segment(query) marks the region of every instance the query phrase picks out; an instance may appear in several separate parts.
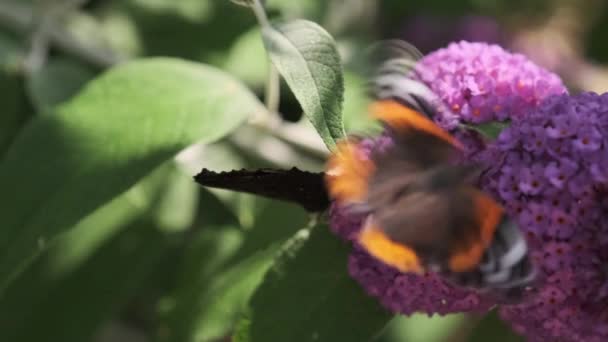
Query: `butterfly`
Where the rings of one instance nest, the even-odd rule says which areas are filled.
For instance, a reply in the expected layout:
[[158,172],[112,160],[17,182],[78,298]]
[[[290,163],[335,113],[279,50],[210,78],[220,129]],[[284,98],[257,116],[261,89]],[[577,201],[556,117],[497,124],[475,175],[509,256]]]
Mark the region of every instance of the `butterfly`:
[[328,160],[325,179],[330,198],[354,211],[363,211],[369,215],[357,237],[358,241],[372,256],[402,272],[411,273],[437,272],[456,285],[471,287],[483,290],[503,290],[512,294],[519,293],[533,282],[536,274],[528,254],[528,246],[518,227],[498,202],[475,185],[484,170],[483,166],[473,163],[462,162],[463,146],[452,133],[443,129],[434,122],[440,102],[430,89],[413,77],[412,47],[406,46],[406,53],[400,52],[381,63],[372,82],[373,101],[370,107],[371,114],[383,124],[385,134],[392,142],[389,146],[372,150],[371,155],[364,155],[358,147],[359,139],[353,138],[340,142]]

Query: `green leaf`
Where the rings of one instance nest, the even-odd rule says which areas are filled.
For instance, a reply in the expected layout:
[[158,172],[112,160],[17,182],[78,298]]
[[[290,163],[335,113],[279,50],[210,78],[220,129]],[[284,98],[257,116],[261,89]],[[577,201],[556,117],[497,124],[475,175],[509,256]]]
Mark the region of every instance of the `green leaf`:
[[305,224],[308,216],[306,212],[297,206],[281,202],[257,198],[254,225],[251,229],[236,228],[234,224],[204,227],[186,254],[184,264],[180,267],[178,285],[173,294],[165,300],[163,320],[167,326],[161,330],[160,341],[199,342],[214,341],[229,334],[235,322],[242,313],[251,295],[261,281],[283,241],[294,233],[294,227],[300,227]]
[[[49,248],[8,287],[5,297],[0,298],[0,340],[13,341],[35,341],[39,340],[62,341],[84,341],[89,336],[114,312],[125,302],[125,298],[136,290],[133,282],[138,283],[142,280],[141,272],[147,273],[151,270],[140,269],[149,261],[156,265],[153,259],[164,252],[164,242],[160,250],[155,250],[152,246],[161,235],[151,224],[141,224],[140,218],[160,199],[165,200],[164,194],[170,186],[166,180],[169,168],[162,166],[133,187],[79,222],[73,229],[59,237],[56,242]],[[44,330],[29,328],[31,323],[46,326]],[[78,320],[78,326],[70,329],[63,328]],[[57,311],[57,307],[67,307],[75,308]],[[133,227],[138,232],[125,232]],[[125,257],[123,253],[133,253]],[[115,260],[124,256],[125,260]],[[95,276],[95,281],[87,279]]]
[[61,236],[55,244],[44,253],[13,282],[8,287],[4,296],[0,298],[0,340],[14,340],[17,335],[22,334],[38,310],[44,311],[41,304],[63,280],[72,272],[80,268],[98,249],[132,221],[135,216],[141,214],[139,206],[135,206],[128,192],[91,214],[68,233]]
[[154,272],[169,249],[170,244],[167,236],[154,228],[153,224],[142,221],[114,236],[91,255],[80,267],[53,283],[46,296],[41,297],[23,318],[22,324],[9,326],[11,329],[3,330],[0,335],[4,341],[50,341],[77,342],[89,340],[98,329],[104,323],[134,295],[141,286],[146,284],[145,279]]
[[387,326],[381,337],[374,342],[390,342],[413,341],[438,342],[449,341],[449,339],[458,328],[466,324],[467,316],[460,314],[453,314],[442,316],[437,315],[430,317],[424,314],[415,314],[409,317],[401,316],[396,316]]
[[485,123],[472,125],[473,124],[463,124],[463,126],[467,128],[475,131],[479,133],[488,139],[492,140],[496,139],[505,128],[509,127],[510,121],[493,121]]
[[[276,251],[272,249],[266,249],[258,252],[215,274],[190,279],[190,285],[183,289],[189,292],[180,292],[180,309],[174,312],[171,327],[176,330],[166,329],[173,333],[164,340],[171,341],[195,341],[199,342],[214,341],[227,335],[245,306],[249,298],[261,281],[265,273],[272,262],[272,257]],[[220,241],[230,236],[230,235],[212,237],[212,242]],[[210,244],[197,246],[209,249]],[[195,300],[189,304],[183,300]],[[212,259],[217,262],[216,256]],[[209,271],[206,268],[201,270]],[[192,272],[188,275],[192,277]],[[192,271],[197,272],[194,268]]]
[[253,1],[251,0],[229,0],[238,5],[239,5],[247,7],[251,6],[253,3]]
[[19,61],[22,57],[23,53],[23,49],[16,40],[0,32],[0,106],[1,110],[0,119],[0,156],[4,153],[23,125],[29,115],[25,97],[25,93],[22,78],[17,71]]
[[342,121],[342,107],[344,88],[344,84],[340,59],[334,40],[323,28],[313,22],[302,20],[289,21],[291,22],[277,24],[274,28],[268,27],[262,31],[264,43],[273,63],[281,74],[301,105],[306,115],[318,132],[329,149],[333,149],[337,140],[343,138],[345,134]]
[[94,77],[94,72],[86,66],[77,62],[66,59],[55,58],[50,60],[45,66],[35,72],[28,80],[27,84],[28,92],[33,104],[35,105],[39,113],[44,113],[48,112],[55,106],[69,99],[79,91],[85,83]]
[[235,335],[237,342],[278,341],[368,341],[378,334],[391,317],[376,300],[366,295],[356,282],[347,273],[347,259],[350,248],[330,233],[327,225],[318,225],[310,230],[302,230],[287,244],[251,300],[248,316],[239,325]]
[[73,225],[80,219],[131,186],[153,169],[185,147],[197,141],[211,142],[234,130],[252,111],[263,110],[258,100],[239,83],[224,73],[207,66],[171,58],[155,58],[127,63],[115,68],[93,81],[74,99],[59,108],[57,113],[36,118],[23,131],[0,162],[0,189],[11,195],[0,198],[0,290],[53,238]]
[[345,128],[347,132],[352,133],[368,135],[372,133],[381,131],[381,127],[378,121],[373,118],[368,111],[369,101],[369,97],[366,93],[365,79],[359,75],[352,72],[344,72],[346,86],[343,115]]
[[268,75],[269,64],[263,44],[260,38],[260,29],[256,27],[243,33],[234,43],[231,47],[223,64],[223,69],[238,77],[249,85],[258,88],[262,88]]
[[23,88],[23,83],[19,76],[9,71],[4,70],[0,70],[0,107],[2,111],[0,115],[0,156],[6,151],[11,143],[18,134],[28,116],[26,113],[25,93]]
[[214,8],[214,1],[184,0],[174,1],[176,0],[156,0],[152,1],[146,0],[132,0],[132,2],[152,12],[172,14],[176,15],[193,22],[201,21],[202,19],[206,19],[211,16],[216,8]]
[[26,50],[22,43],[17,39],[15,37],[11,36],[4,32],[0,32],[0,70],[5,71],[15,71],[19,69],[22,60],[26,54],[25,50]]
[[158,227],[167,232],[177,232],[191,228],[196,216],[200,186],[192,181],[192,174],[186,172],[172,163],[171,164],[174,168],[165,181],[169,184],[163,195],[163,200],[158,203],[151,215]]
[[526,340],[523,337],[518,335],[502,321],[494,310],[483,318],[474,329],[468,340],[470,342],[483,342],[487,341],[506,342],[522,342]]
[[[240,229],[231,225],[223,225],[221,226],[206,226],[201,233],[196,236],[184,256],[182,264],[178,266],[177,288],[167,297],[162,300],[160,305],[161,317],[161,327],[157,341],[192,341],[197,329],[197,322],[200,320],[204,321],[213,302],[219,294],[221,296],[221,288],[216,285],[236,285],[239,282],[226,284],[224,280],[217,279],[217,275],[224,269],[227,262],[236,252],[242,243],[243,233]],[[222,332],[217,333],[216,324],[205,328],[215,337],[221,337]],[[248,273],[242,273],[242,277],[247,277]]]
[[[279,12],[283,18],[307,18],[316,21],[322,20],[327,17],[327,13],[329,9],[333,4],[331,2],[323,1],[304,1],[282,0],[265,0],[264,3],[265,7],[270,12]],[[341,8],[341,6],[333,6],[337,7]]]
[[[166,163],[132,187],[81,220],[73,227],[64,234],[60,235],[56,240],[43,254],[44,261],[48,272],[55,277],[64,275],[79,267],[98,249],[111,238],[148,212],[153,210],[153,205],[158,205],[158,198],[163,197],[161,203],[165,202],[167,192],[171,190],[171,182],[166,182],[171,170]],[[155,215],[156,211],[149,215]]]
[[[175,56],[210,63],[218,58],[223,61],[227,49],[242,32],[256,25],[256,20],[249,9],[237,7],[228,0],[209,0],[205,1],[195,0],[130,0],[126,1],[112,1],[104,4],[104,17],[109,14],[121,16],[135,25],[135,35],[137,46],[142,48],[137,50],[143,54],[157,56]],[[109,37],[111,41],[116,41],[116,37]],[[107,35],[114,32],[106,32]]]

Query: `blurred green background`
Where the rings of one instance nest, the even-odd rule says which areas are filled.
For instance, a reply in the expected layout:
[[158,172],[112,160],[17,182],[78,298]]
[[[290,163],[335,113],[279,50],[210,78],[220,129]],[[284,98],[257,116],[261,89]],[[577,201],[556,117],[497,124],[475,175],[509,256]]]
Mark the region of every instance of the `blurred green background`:
[[[281,243],[306,224],[308,215],[299,207],[246,195],[199,188],[190,177],[204,167],[214,170],[294,166],[313,171],[322,171],[326,151],[316,133],[302,117],[301,108],[286,86],[282,86],[280,110],[284,120],[278,134],[253,125],[243,126],[217,144],[192,146],[80,222],[54,242],[11,285],[0,301],[0,341],[228,341],[240,312],[259,283]],[[28,121],[37,116],[51,115],[54,107],[72,98],[87,82],[118,62],[145,56],[173,56],[210,64],[237,76],[262,98],[269,67],[252,11],[226,0],[13,0],[0,0],[0,155],[6,151]],[[346,91],[344,111],[347,132],[367,132],[372,125],[365,117],[365,72],[360,52],[375,41],[388,38],[406,39],[427,53],[459,39],[497,43],[513,51],[522,52],[541,65],[561,75],[573,92],[581,90],[605,91],[608,86],[608,5],[605,1],[547,0],[434,0],[418,1],[396,0],[266,0],[270,18],[305,18],[319,23],[336,38],[344,65]],[[462,315],[429,318],[421,316],[395,318],[385,329],[377,341],[520,341],[492,314],[485,317]]]

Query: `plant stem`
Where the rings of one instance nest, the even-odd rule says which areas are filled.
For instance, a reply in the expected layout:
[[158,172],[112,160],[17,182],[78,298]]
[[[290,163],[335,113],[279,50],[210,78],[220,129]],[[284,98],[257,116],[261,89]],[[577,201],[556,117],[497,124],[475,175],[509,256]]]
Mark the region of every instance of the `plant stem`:
[[25,72],[32,73],[40,69],[46,62],[48,56],[49,46],[49,38],[47,31],[50,23],[48,18],[42,18],[41,22],[33,28],[30,38],[29,52],[25,58],[24,63]]
[[267,108],[270,113],[274,114],[278,113],[279,109],[280,99],[280,75],[278,71],[274,65],[269,61],[269,71],[267,84],[266,88],[265,99],[265,104]]
[[[269,71],[265,94],[265,104],[269,112],[272,114],[278,113],[280,98],[280,76],[277,69],[272,63],[269,55]],[[252,0],[251,7],[263,32],[265,29],[272,29],[264,8],[260,0]]]
[[270,24],[264,8],[260,0],[252,0],[251,3],[251,7],[258,21],[258,22],[262,28],[270,27]]

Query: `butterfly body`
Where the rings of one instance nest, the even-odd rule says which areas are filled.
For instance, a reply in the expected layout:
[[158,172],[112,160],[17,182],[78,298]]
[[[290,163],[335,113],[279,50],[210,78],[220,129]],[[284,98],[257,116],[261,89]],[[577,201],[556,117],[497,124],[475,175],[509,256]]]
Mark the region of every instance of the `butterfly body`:
[[535,273],[528,256],[526,242],[518,228],[499,203],[475,185],[483,171],[482,166],[464,161],[462,144],[450,133],[434,123],[433,99],[424,96],[431,93],[424,89],[424,85],[417,84],[415,93],[403,88],[405,75],[395,75],[395,69],[377,77],[376,83],[381,90],[375,92],[377,99],[371,106],[371,114],[383,123],[386,135],[391,141],[390,146],[372,151],[370,155],[364,156],[357,149],[358,143],[355,139],[344,141],[330,158],[326,175],[326,182],[331,197],[342,204],[365,209],[369,215],[357,240],[371,255],[403,272],[421,273],[427,271],[437,272],[457,285],[474,287],[483,290],[505,290],[518,293],[533,282]]

